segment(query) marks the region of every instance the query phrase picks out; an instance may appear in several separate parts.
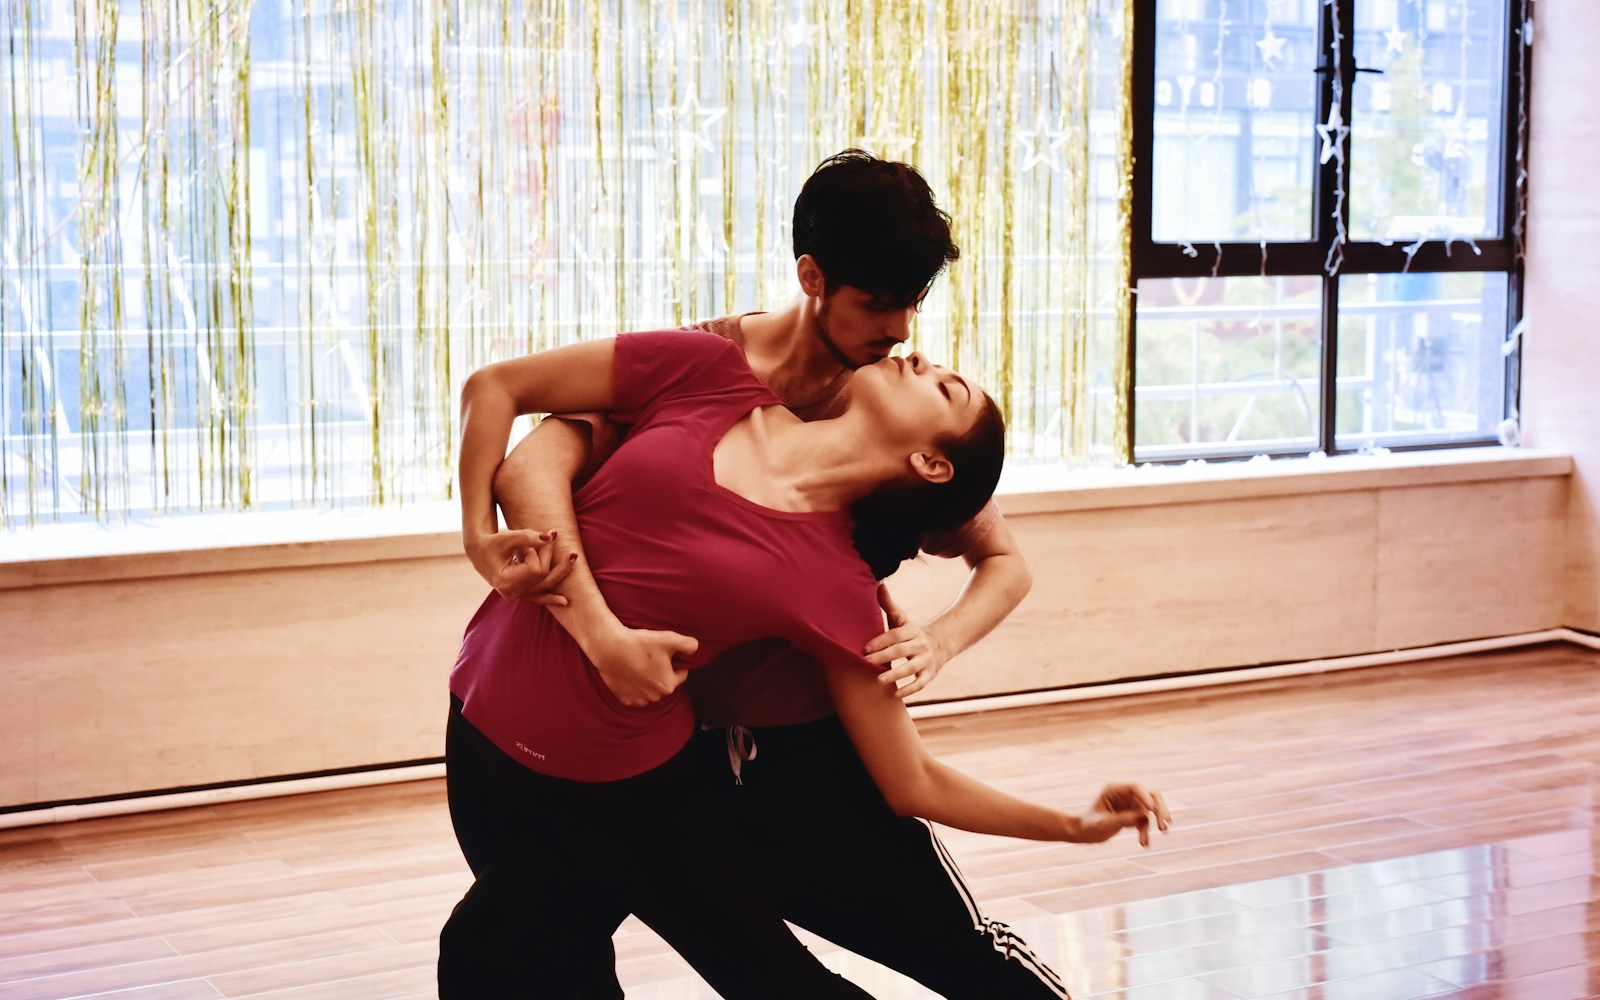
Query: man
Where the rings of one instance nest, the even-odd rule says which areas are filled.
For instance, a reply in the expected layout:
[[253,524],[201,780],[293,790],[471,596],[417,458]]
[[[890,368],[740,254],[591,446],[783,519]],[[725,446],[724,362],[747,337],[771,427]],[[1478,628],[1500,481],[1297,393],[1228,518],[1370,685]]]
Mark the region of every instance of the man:
[[[744,646],[696,673],[688,688],[703,724],[727,728],[727,752],[734,771],[729,788],[754,869],[783,916],[851,950],[901,971],[947,996],[1065,997],[1058,980],[1003,926],[983,919],[930,827],[889,811],[833,715],[820,667],[794,648],[775,642]],[[698,326],[738,343],[757,375],[803,420],[825,419],[841,411],[853,369],[880,359],[909,338],[913,313],[937,276],[960,253],[925,181],[912,167],[850,149],[823,162],[804,186],[795,204],[793,238],[800,293],[781,310],[715,319]],[[623,704],[644,705],[671,692],[687,678],[671,657],[695,649],[694,637],[628,629],[611,615],[585,567],[570,492],[627,432],[599,418],[546,420],[509,456],[495,477],[496,497],[510,529],[468,546],[474,566],[499,592],[548,604]],[[904,697],[925,688],[949,659],[985,635],[1027,594],[1031,575],[993,503],[950,537],[923,540],[924,551],[965,559],[970,576],[956,601],[924,626],[909,621],[880,587],[891,628],[863,650]],[[621,996],[610,970],[597,970],[593,996]]]

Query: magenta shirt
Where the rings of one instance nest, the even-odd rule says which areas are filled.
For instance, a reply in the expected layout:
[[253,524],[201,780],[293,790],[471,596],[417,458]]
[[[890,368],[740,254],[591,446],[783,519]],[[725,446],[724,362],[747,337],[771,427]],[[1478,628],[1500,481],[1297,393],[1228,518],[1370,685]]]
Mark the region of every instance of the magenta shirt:
[[[573,498],[589,566],[614,614],[629,627],[674,630],[699,639],[699,650],[681,665],[696,669],[737,644],[768,637],[785,639],[818,660],[861,659],[863,646],[884,628],[871,574],[853,547],[849,512],[787,513],[764,508],[717,485],[712,475],[712,451],[728,429],[754,408],[782,403],[752,375],[739,348],[715,335],[688,330],[623,335],[616,340],[614,416],[633,425],[627,440]],[[616,781],[657,767],[682,748],[695,728],[694,713],[682,690],[642,709],[621,706],[579,648],[543,606],[490,594],[468,625],[449,688],[463,703],[463,716],[501,749],[537,772],[578,781]]]

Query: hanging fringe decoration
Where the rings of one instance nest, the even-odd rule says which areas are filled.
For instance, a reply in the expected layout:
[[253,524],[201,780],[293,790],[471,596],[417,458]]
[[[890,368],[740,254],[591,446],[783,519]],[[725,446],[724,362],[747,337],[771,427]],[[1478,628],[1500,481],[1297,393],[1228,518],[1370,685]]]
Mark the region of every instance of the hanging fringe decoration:
[[585,339],[781,304],[794,290],[788,214],[800,185],[821,158],[853,145],[918,165],[951,215],[963,256],[923,307],[914,344],[980,379],[1010,416],[1014,459],[1086,462],[1126,455],[1122,335],[1126,277],[1128,15],[1121,0],[940,1],[926,6],[887,0],[634,0],[467,6],[455,0],[296,0],[268,7],[239,0],[96,0],[72,5],[0,0],[0,526],[161,513],[427,501],[451,496],[458,383],[472,369],[497,359]]

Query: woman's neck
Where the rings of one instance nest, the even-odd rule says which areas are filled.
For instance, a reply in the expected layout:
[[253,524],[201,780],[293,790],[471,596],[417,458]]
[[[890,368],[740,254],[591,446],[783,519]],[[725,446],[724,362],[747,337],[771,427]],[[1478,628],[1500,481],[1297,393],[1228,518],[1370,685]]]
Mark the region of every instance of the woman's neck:
[[757,409],[733,427],[714,450],[714,474],[718,484],[764,506],[791,512],[844,510],[900,473],[905,463],[874,444],[872,437],[856,426],[849,416],[805,423],[779,406]]

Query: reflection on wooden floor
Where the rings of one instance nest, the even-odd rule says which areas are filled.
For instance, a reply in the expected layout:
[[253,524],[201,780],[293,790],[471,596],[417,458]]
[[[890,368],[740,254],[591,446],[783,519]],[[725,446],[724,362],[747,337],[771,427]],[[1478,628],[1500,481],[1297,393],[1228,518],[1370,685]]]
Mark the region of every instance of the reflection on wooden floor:
[[[1600,653],[1558,646],[1226,688],[932,720],[921,728],[943,759],[1016,793],[1062,803],[1086,802],[1104,777],[1139,778],[1168,792],[1176,826],[1148,852],[1129,839],[1095,847],[1033,844],[952,832],[945,838],[991,916],[1008,922],[1060,971],[1078,997],[1519,998],[1546,1000],[1600,996],[1600,842],[1594,826],[1600,757]],[[437,781],[0,832],[0,998],[155,997],[397,998],[430,996],[436,930],[467,882]],[[621,974],[634,1000],[686,1000],[713,997],[657,939],[631,921],[617,937]],[[928,995],[905,980],[816,942],[823,959],[884,1000]]]

